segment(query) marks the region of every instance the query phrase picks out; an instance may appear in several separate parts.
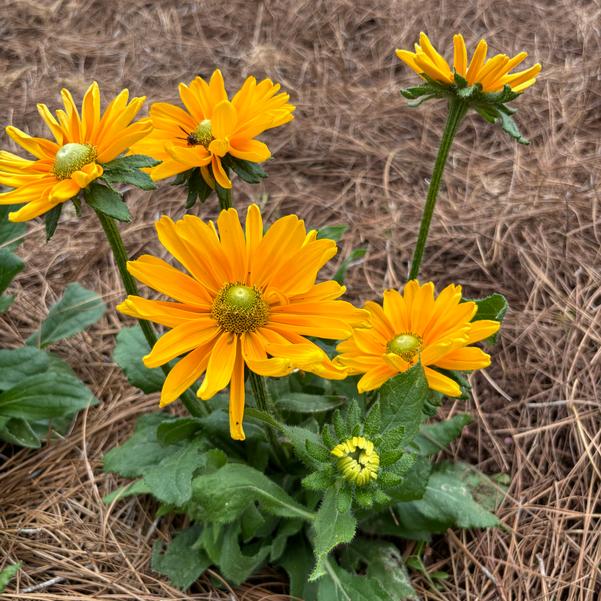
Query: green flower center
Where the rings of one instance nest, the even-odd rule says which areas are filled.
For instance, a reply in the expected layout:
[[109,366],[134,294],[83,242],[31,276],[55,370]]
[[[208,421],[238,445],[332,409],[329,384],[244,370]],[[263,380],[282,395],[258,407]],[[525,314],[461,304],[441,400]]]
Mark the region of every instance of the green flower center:
[[336,463],[337,467],[345,479],[359,486],[367,485],[371,480],[377,480],[380,462],[380,458],[374,447],[374,443],[361,436],[354,436],[339,444],[331,450],[331,454],[338,458]]
[[211,314],[223,330],[237,334],[254,331],[268,322],[270,309],[268,304],[264,301],[259,290],[255,287],[251,287],[238,283],[228,283],[220,290],[213,303]]
[[423,341],[421,337],[411,333],[401,333],[390,341],[387,346],[388,352],[398,355],[406,361],[410,363],[421,350]]
[[96,150],[91,144],[67,143],[58,150],[55,157],[55,161],[53,167],[53,172],[59,180],[67,179],[76,171],[80,169],[84,166],[95,161],[97,155]]
[[187,140],[190,145],[201,145],[207,148],[213,139],[211,123],[210,119],[203,119],[197,126],[188,136]]

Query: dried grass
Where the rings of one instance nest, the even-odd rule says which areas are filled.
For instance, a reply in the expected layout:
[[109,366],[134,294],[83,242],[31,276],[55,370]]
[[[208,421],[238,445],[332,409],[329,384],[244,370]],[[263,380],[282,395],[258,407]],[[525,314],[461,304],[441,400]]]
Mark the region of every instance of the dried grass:
[[[398,95],[399,87],[416,80],[393,56],[394,46],[410,46],[420,29],[447,46],[454,31],[463,31],[471,45],[483,34],[502,52],[527,50],[545,66],[538,85],[516,103],[522,110],[517,119],[533,143],[522,148],[472,116],[463,127],[453,149],[422,275],[440,283],[464,282],[468,297],[498,290],[508,296],[512,307],[490,369],[474,378],[474,399],[467,408],[477,418],[453,453],[489,472],[506,471],[513,482],[499,514],[506,528],[482,532],[450,532],[434,541],[427,554],[430,567],[451,573],[442,590],[433,592],[420,577],[414,581],[424,598],[435,600],[537,600],[595,601],[601,590],[600,481],[600,239],[599,194],[601,122],[599,2],[561,0],[448,2],[364,1],[241,2],[53,0],[3,0],[0,120],[40,130],[34,102],[57,104],[59,86],[66,85],[79,95],[94,77],[109,94],[125,85],[156,100],[174,99],[177,82],[220,66],[233,87],[250,72],[279,80],[298,106],[297,121],[267,136],[276,155],[263,190],[244,188],[237,202],[268,195],[268,220],[288,211],[298,211],[313,225],[351,222],[342,255],[358,243],[369,247],[368,259],[352,270],[348,284],[355,301],[367,299],[404,280],[444,111],[434,103],[412,111]],[[0,487],[0,562],[22,560],[25,568],[3,599],[58,601],[76,600],[285,599],[282,575],[269,570],[238,591],[214,588],[218,575],[203,579],[189,596],[174,590],[148,568],[152,540],[169,537],[170,522],[153,520],[153,504],[141,499],[106,508],[100,500],[117,482],[101,470],[102,454],[127,436],[137,415],[156,409],[156,396],[142,397],[127,384],[109,358],[120,319],[112,311],[99,325],[57,348],[103,401],[81,417],[67,438],[37,452],[4,450]],[[14,287],[18,302],[0,319],[2,347],[20,345],[68,282],[77,279],[113,302],[123,295],[105,242],[91,215],[63,223],[52,243],[44,245],[41,225],[35,223],[21,253],[28,265]],[[156,248],[151,223],[159,213],[182,214],[181,192],[166,186],[149,197],[132,191],[133,224],[122,228],[132,253]],[[463,401],[449,405],[449,412],[464,410]],[[202,215],[215,214],[213,205],[202,208]]]

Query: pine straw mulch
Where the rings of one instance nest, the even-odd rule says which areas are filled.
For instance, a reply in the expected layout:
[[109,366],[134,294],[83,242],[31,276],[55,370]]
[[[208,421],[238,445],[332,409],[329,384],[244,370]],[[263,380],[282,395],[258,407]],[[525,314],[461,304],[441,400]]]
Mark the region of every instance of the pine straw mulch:
[[[454,147],[437,211],[423,275],[441,285],[464,282],[467,296],[481,296],[499,289],[512,305],[490,369],[474,378],[474,398],[466,407],[475,419],[453,452],[488,473],[510,473],[513,484],[499,512],[505,528],[490,531],[450,532],[434,540],[426,555],[430,568],[448,570],[451,578],[436,592],[417,574],[413,580],[423,598],[434,600],[595,600],[601,591],[600,470],[600,238],[599,195],[601,120],[599,5],[592,1],[473,2],[467,3],[301,0],[297,2],[185,1],[4,0],[3,44],[0,50],[1,121],[40,130],[34,102],[56,104],[62,84],[79,96],[93,77],[109,95],[123,86],[157,100],[175,99],[177,82],[221,66],[231,89],[249,72],[279,80],[298,106],[296,121],[265,136],[277,158],[268,165],[270,177],[262,188],[237,188],[237,202],[247,204],[251,194],[265,204],[268,221],[288,211],[298,212],[312,225],[351,223],[340,256],[359,244],[369,247],[367,259],[352,269],[348,283],[351,297],[361,302],[403,282],[443,118],[443,106],[432,103],[411,111],[397,92],[416,78],[392,56],[395,46],[410,47],[421,29],[448,50],[453,31],[463,31],[471,45],[484,34],[496,51],[515,52],[525,48],[545,66],[540,82],[515,104],[522,109],[516,118],[533,143],[523,148],[473,116],[466,121]],[[95,328],[56,347],[103,402],[80,417],[67,437],[36,452],[0,447],[3,463],[0,475],[0,564],[20,559],[24,567],[2,599],[57,601],[78,600],[285,599],[285,582],[281,573],[269,569],[235,592],[211,572],[188,595],[177,591],[149,569],[151,542],[170,538],[170,520],[154,520],[152,502],[137,498],[107,508],[100,499],[119,483],[102,472],[102,454],[127,437],[138,414],[157,409],[157,395],[145,397],[129,387],[110,357],[121,319],[111,310]],[[112,306],[123,294],[99,227],[89,213],[79,222],[71,213],[49,245],[44,244],[42,225],[35,222],[20,253],[28,263],[13,288],[18,300],[1,319],[1,346],[19,346],[65,288],[74,279],[99,292]],[[158,250],[151,223],[162,212],[178,217],[183,211],[182,192],[165,185],[150,196],[130,192],[135,221],[122,229],[132,254]],[[463,402],[447,403],[448,413],[466,409]],[[203,217],[216,214],[213,202],[199,210]]]

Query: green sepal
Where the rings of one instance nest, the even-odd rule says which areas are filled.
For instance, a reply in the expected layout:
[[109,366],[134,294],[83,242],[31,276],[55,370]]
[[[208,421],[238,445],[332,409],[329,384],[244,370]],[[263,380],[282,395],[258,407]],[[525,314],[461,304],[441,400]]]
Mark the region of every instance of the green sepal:
[[351,433],[350,429],[347,424],[346,420],[344,420],[340,411],[336,410],[333,416],[333,422],[334,428],[336,435],[339,440],[348,438]]
[[209,197],[213,190],[203,178],[200,168],[194,168],[188,172],[188,177],[184,180],[187,186],[187,198],[185,207],[187,211],[193,207],[197,200],[202,204]]
[[322,492],[331,486],[334,480],[334,475],[332,466],[327,466],[327,467],[313,473],[302,479],[302,486],[310,490]]
[[62,213],[63,203],[59,203],[44,215],[45,225],[46,239],[47,243],[53,236],[55,232],[60,219],[61,213]]
[[351,488],[344,482],[338,489],[336,498],[337,502],[337,509],[339,513],[346,513],[350,511],[352,506],[353,496]]
[[364,429],[365,435],[369,438],[375,436],[380,432],[381,426],[381,413],[380,404],[377,400],[372,406],[369,411],[367,415],[365,420]]
[[108,216],[123,222],[130,222],[132,218],[128,208],[121,195],[115,190],[107,185],[102,185],[96,180],[88,185],[83,191],[85,200],[89,206],[102,213]]
[[244,181],[251,184],[255,184],[259,183],[268,176],[259,163],[256,163],[235,157],[228,153],[222,160],[223,166],[232,170]]
[[305,447],[308,455],[312,458],[319,462],[329,462],[331,459],[331,455],[329,450],[321,444],[317,444],[308,438],[307,438],[305,442]]

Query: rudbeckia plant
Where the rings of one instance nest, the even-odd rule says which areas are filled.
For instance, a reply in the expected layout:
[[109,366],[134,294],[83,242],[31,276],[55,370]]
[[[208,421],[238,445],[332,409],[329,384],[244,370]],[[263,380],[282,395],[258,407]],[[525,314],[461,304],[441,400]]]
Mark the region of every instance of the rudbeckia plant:
[[[16,222],[46,214],[48,233],[54,232],[60,206],[69,200],[90,205],[102,223],[126,291],[117,308],[124,320],[136,320],[118,332],[113,358],[142,394],[156,395],[157,411],[141,416],[131,437],[105,455],[104,470],[130,480],[104,498],[110,506],[131,495],[152,495],[158,503],[157,520],[170,513],[184,514],[186,527],[176,533],[168,546],[156,542],[151,567],[181,589],[188,589],[212,565],[235,586],[269,563],[289,574],[291,596],[309,601],[387,601],[416,598],[403,557],[405,541],[418,541],[420,549],[449,528],[488,528],[500,524],[493,512],[504,496],[504,480],[497,475],[487,476],[464,464],[439,459],[471,420],[467,412],[440,419],[444,399],[469,403],[471,374],[494,362],[494,343],[508,304],[499,293],[480,299],[464,298],[462,286],[420,280],[419,272],[446,158],[459,123],[470,108],[511,130],[508,103],[532,85],[541,67],[512,72],[526,55],[486,57],[486,43],[480,42],[470,63],[462,36],[456,36],[453,69],[422,34],[414,53],[400,50],[397,55],[424,79],[423,85],[404,92],[411,99],[447,98],[449,115],[424,210],[409,277],[404,285],[356,308],[348,299],[342,280],[350,259],[345,257],[332,277],[337,244],[331,237],[340,227],[310,228],[295,214],[277,216],[250,203],[244,215],[234,208],[233,173],[248,181],[260,181],[270,150],[256,137],[291,120],[294,107],[276,83],[248,77],[231,99],[219,71],[179,87],[182,106],[154,102],[149,117],[132,123],[143,101],[120,93],[101,114],[97,84],[85,93],[81,113],[64,90],[65,109],[52,114],[41,104],[40,111],[56,140],[32,137],[11,127],[7,133],[36,158],[27,159],[5,152],[0,155],[0,182],[14,189],[0,196],[0,202],[26,204],[10,216]],[[155,223],[157,241],[142,256],[130,257],[114,220],[130,216],[115,184],[132,184],[147,190],[171,176],[188,187],[187,209],[216,190],[221,210],[210,217],[161,215]],[[3,406],[15,403],[4,391],[0,396],[0,437]]]

